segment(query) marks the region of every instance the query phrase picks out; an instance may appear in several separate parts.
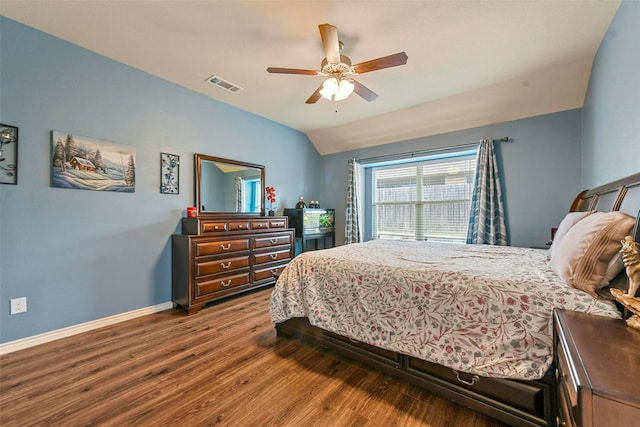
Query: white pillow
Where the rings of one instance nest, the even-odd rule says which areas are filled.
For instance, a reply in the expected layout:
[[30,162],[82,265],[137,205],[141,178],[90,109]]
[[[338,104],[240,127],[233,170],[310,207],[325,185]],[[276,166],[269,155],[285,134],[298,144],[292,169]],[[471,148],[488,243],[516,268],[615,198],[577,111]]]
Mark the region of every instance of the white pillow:
[[610,212],[608,213],[595,213],[584,218],[571,227],[555,249],[549,265],[568,285],[586,292],[595,297],[597,289],[604,287],[608,283],[607,276],[613,274],[609,269],[616,268],[614,260],[621,247],[620,241],[630,233],[635,223],[635,218],[620,212]]
[[554,236],[553,241],[547,253],[547,259],[551,259],[553,257],[553,253],[558,246],[560,242],[569,230],[572,227],[578,222],[584,218],[596,212],[595,210],[588,211],[572,212],[567,213],[559,225]]

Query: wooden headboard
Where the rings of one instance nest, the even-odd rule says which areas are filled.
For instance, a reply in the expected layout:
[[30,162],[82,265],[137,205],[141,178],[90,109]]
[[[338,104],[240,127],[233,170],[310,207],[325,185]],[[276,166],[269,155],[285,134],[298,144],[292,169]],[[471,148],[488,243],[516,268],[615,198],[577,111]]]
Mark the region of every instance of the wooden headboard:
[[604,185],[591,189],[584,190],[576,196],[570,207],[570,211],[579,211],[596,210],[604,212],[617,211],[626,213],[636,218],[636,222],[632,234],[636,242],[640,241],[640,172]]

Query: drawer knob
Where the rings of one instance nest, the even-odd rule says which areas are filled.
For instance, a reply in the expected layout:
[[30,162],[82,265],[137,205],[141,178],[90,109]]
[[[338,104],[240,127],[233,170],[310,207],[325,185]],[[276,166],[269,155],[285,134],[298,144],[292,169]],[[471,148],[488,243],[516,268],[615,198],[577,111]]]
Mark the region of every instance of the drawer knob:
[[277,254],[270,254],[270,257],[272,260],[276,260],[278,256]]
[[223,287],[227,287],[230,286],[231,282],[231,279],[227,280],[226,282],[222,281],[221,284]]
[[226,246],[222,244],[220,246],[221,249],[225,251],[229,250],[231,247],[231,243],[228,243]]
[[472,386],[476,383],[475,382],[480,380],[479,376],[474,374],[470,380],[466,380],[460,377],[460,373],[458,371],[454,371],[456,374],[457,380],[462,383],[468,385]]
[[273,276],[277,275],[278,271],[278,269],[271,269],[270,271]]
[[226,263],[227,264],[223,263],[220,264],[223,269],[228,269],[231,265],[231,261],[230,261]]
[[270,240],[272,244],[277,244],[278,240],[277,238],[273,238],[271,239]]

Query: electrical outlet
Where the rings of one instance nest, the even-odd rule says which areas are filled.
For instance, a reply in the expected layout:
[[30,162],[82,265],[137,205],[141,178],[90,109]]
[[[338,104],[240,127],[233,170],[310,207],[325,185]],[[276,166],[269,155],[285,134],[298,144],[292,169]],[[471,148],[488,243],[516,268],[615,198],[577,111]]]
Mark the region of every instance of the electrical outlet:
[[16,314],[23,313],[27,311],[27,298],[25,297],[20,297],[22,298],[17,298],[9,300],[11,305],[10,309],[10,313],[11,315]]

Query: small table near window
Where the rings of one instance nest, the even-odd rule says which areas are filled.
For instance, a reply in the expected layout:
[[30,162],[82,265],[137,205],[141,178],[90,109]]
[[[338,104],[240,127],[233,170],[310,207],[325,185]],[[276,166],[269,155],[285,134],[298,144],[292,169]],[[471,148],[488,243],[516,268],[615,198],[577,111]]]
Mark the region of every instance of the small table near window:
[[[289,226],[295,229],[296,245],[296,254],[310,250],[330,248],[335,246],[335,232],[334,228],[335,214],[335,209],[313,208],[306,208],[302,209],[285,209],[284,213],[289,219]],[[309,248],[311,242],[313,242],[313,249]],[[297,244],[299,240],[301,244],[300,248]]]

